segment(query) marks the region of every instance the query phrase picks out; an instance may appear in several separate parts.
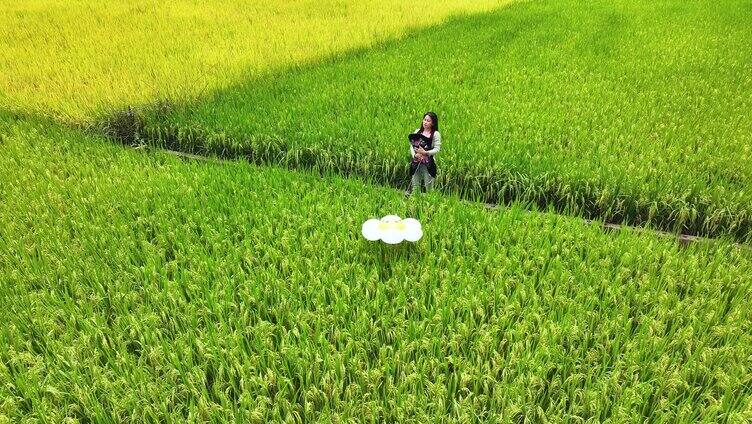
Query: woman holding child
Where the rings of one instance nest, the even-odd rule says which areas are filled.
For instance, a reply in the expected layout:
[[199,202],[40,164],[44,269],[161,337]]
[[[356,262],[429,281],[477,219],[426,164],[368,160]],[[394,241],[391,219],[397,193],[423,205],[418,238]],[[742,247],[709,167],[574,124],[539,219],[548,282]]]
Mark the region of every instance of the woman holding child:
[[437,115],[431,111],[424,114],[421,127],[408,136],[411,145],[410,149],[412,160],[410,166],[411,183],[407,190],[406,194],[410,195],[416,187],[420,190],[423,185],[427,191],[432,190],[437,171],[434,157],[440,149],[441,143],[441,135],[438,130],[439,128]]

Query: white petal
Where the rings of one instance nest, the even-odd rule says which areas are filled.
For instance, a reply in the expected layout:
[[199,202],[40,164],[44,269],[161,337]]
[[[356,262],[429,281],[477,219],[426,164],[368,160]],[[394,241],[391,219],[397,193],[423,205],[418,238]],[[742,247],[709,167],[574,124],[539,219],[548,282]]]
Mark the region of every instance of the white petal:
[[414,227],[421,228],[421,224],[417,219],[411,218],[406,218],[401,221],[407,226],[408,229],[416,228]]
[[402,221],[405,224],[406,228],[403,233],[405,237],[405,240],[412,242],[418,241],[422,237],[423,233],[421,223],[415,219],[411,218],[407,218]]
[[379,226],[380,221],[376,219],[370,219],[363,223],[362,228],[362,233],[365,238],[370,241],[378,241],[381,237],[381,232]]
[[383,222],[396,222],[401,220],[401,218],[399,216],[395,215],[387,215],[381,218],[382,223]]
[[414,227],[409,229],[404,232],[405,238],[405,240],[412,242],[416,242],[417,241],[423,236],[423,232],[421,228]]
[[390,229],[383,232],[381,236],[382,241],[388,244],[398,244],[404,240],[404,235],[402,232],[395,229]]

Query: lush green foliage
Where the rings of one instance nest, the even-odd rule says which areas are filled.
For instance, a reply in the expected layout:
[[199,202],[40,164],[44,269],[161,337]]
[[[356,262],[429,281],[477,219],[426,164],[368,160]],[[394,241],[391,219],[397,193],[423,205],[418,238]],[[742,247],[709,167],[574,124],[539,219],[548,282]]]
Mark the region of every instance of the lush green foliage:
[[497,0],[433,0],[430,5],[404,0],[381,0],[378,8],[367,2],[327,0],[244,1],[214,0],[200,2],[179,0],[111,0],[103,3],[86,0],[23,0],[0,2],[0,106],[76,121],[84,120],[132,104],[152,103],[156,98],[183,100],[353,48],[364,48],[382,40],[402,36],[406,30],[438,23],[453,14],[485,11],[505,3]]
[[752,237],[752,98],[752,12],[749,1],[694,2],[631,1],[587,2],[551,1],[516,4],[487,14],[451,20],[398,41],[284,74],[242,84],[199,101],[165,110],[149,118],[147,138],[182,150],[246,153],[297,166],[317,166],[351,174],[374,175],[392,183],[404,177],[408,150],[405,134],[417,127],[426,109],[434,109],[440,116],[445,150],[439,155],[440,185],[473,199],[513,199],[547,205],[609,221],[622,221],[699,234],[731,234],[741,241]]
[[[574,218],[510,209],[493,211],[449,197],[429,196],[407,199],[395,192],[336,177],[321,178],[272,168],[262,170],[242,163],[184,163],[170,155],[123,150],[95,137],[86,137],[37,121],[6,122],[0,132],[0,323],[0,421],[62,421],[66,418],[104,422],[152,422],[158,419],[268,422],[286,419],[327,422],[350,418],[389,422],[484,421],[593,421],[738,422],[752,419],[752,316],[749,307],[752,260],[746,252],[728,247],[699,245],[683,250],[665,239],[627,233],[607,234]],[[394,213],[420,218],[426,235],[419,244],[394,248],[364,241],[358,233],[364,219]]]
[[[335,175],[342,173],[378,182],[398,182],[405,176],[406,132],[415,128],[426,106],[440,113],[445,142],[439,161],[443,186],[469,198],[555,205],[576,214],[745,238],[750,236],[750,180],[752,62],[750,1],[692,2],[531,2],[430,27],[456,12],[486,10],[504,1],[381,2],[378,9],[348,1],[152,2],[22,1],[0,5],[0,334],[0,422],[343,422],[751,422],[752,418],[752,254],[722,241],[682,247],[648,234],[610,233],[571,217],[522,210],[519,204],[493,211],[439,193],[408,199],[391,190]],[[132,151],[32,115],[80,123],[129,104],[155,103],[145,115],[118,114],[105,128],[133,142],[136,138],[188,151],[250,156],[255,163],[316,168],[326,177],[240,163],[189,163],[148,148]],[[418,244],[393,247],[362,240],[360,223],[390,213],[420,218],[425,234]]]

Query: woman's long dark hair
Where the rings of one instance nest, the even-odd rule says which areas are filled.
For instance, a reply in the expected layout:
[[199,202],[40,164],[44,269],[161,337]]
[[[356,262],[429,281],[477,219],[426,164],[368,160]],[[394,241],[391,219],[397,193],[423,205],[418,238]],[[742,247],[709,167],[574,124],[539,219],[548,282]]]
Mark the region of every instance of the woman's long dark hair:
[[[439,130],[439,123],[437,114],[429,111],[424,114],[423,117],[428,116],[430,117],[433,123],[431,134],[431,139],[433,139],[433,134],[434,132]],[[422,121],[421,122],[420,132],[422,133],[424,129]]]

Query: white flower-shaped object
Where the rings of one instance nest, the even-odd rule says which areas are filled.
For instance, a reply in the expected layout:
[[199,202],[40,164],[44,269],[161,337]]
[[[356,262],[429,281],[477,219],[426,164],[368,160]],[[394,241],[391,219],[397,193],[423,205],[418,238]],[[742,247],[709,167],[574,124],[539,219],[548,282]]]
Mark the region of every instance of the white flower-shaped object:
[[423,234],[421,225],[418,220],[411,218],[402,219],[398,216],[394,215],[387,215],[380,219],[370,219],[363,223],[362,228],[362,233],[365,238],[370,241],[374,241],[381,240],[386,243],[391,244],[398,244],[404,240],[412,242],[415,242],[421,238]]

